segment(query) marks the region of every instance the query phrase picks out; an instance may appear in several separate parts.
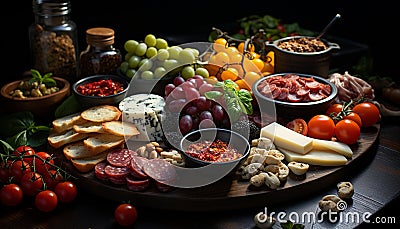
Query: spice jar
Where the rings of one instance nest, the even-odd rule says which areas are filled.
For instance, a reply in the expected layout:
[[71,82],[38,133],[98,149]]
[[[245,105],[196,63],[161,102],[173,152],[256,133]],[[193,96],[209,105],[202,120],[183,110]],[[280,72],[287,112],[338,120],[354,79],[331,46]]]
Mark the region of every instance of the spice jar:
[[99,27],[95,28],[91,28],[86,31],[86,41],[88,45],[86,49],[80,53],[79,60],[79,77],[81,78],[92,75],[101,74],[109,74],[116,75],[117,69],[122,62],[122,56],[120,50],[113,46],[114,42],[114,30],[109,28]]
[[71,82],[76,79],[78,67],[77,61],[78,57],[78,50],[77,27],[75,23],[70,19],[71,5],[69,0],[33,0],[32,4],[35,21],[29,28],[29,33],[32,67],[42,73],[51,73],[55,76],[67,79]]

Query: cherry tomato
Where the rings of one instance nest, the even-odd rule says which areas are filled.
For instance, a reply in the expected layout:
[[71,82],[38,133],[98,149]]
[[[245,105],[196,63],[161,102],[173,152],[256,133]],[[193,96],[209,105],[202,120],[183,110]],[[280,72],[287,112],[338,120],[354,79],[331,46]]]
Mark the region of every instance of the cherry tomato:
[[20,185],[25,195],[30,196],[34,196],[38,193],[43,189],[43,182],[42,177],[39,173],[35,172],[28,172],[30,173],[25,173],[21,179]]
[[303,135],[307,135],[308,130],[308,126],[306,121],[304,119],[298,118],[291,121],[286,124],[286,127],[295,131]]
[[25,174],[23,173],[27,173],[31,171],[31,169],[28,163],[24,161],[20,160],[17,160],[12,163],[10,167],[10,176],[12,176],[14,181],[18,183],[19,181],[20,183],[22,176]]
[[35,150],[32,147],[28,146],[23,146],[25,145],[17,147],[14,151],[13,154],[17,156],[21,156],[25,157],[22,159],[30,164],[28,165],[32,165],[33,158],[32,154],[33,155],[35,154]]
[[60,182],[64,180],[64,179],[60,172],[56,170],[52,169],[49,170],[43,174],[42,173],[42,178],[47,187],[47,189],[54,190],[55,186]]
[[343,105],[338,103],[334,103],[336,104],[333,104],[329,107],[325,113],[325,114],[329,116],[331,115],[335,115],[342,111],[343,107]]
[[335,133],[335,124],[334,122],[329,116],[320,114],[321,115],[316,115],[311,118],[308,123],[308,136],[311,137],[319,139],[327,140],[331,140]]
[[[51,156],[51,155],[46,152],[42,151],[38,152],[36,154],[37,157],[34,158],[34,162],[36,170],[36,172],[40,173],[41,174],[47,173],[48,170],[52,168],[52,165],[54,165],[54,161]],[[43,161],[44,159],[46,161]],[[41,160],[42,158],[43,160]],[[39,157],[41,158],[38,158]]]
[[0,200],[3,205],[10,206],[16,206],[20,204],[22,202],[23,198],[23,192],[20,186],[16,184],[12,183],[8,184],[6,184],[1,188],[0,193]]
[[67,203],[71,202],[76,198],[77,194],[77,188],[75,184],[73,182],[69,181],[65,181],[58,183],[55,187],[54,192],[56,193],[59,200],[59,202]]
[[380,116],[380,112],[377,106],[370,102],[363,102],[354,106],[352,110],[360,116],[362,121],[362,127],[367,127],[371,126],[375,124],[379,121]]
[[137,212],[136,207],[131,204],[127,203],[123,203],[123,204],[118,205],[114,212],[114,217],[118,224],[122,226],[127,226],[132,225],[136,222],[137,218]]
[[362,125],[362,121],[361,118],[358,114],[354,112],[350,112],[348,115],[343,117],[343,119],[349,119],[354,121],[358,124],[361,129]]
[[52,211],[56,208],[58,203],[58,199],[56,193],[50,190],[44,190],[40,192],[35,196],[35,198],[34,203],[37,209],[44,212],[48,212]]
[[349,145],[356,143],[360,136],[360,127],[355,121],[348,119],[343,119],[338,122],[335,127],[335,135],[338,140],[339,141]]
[[0,164],[0,182],[1,182],[5,183],[9,181],[10,177],[10,169],[11,161],[7,161],[6,163],[2,162]]

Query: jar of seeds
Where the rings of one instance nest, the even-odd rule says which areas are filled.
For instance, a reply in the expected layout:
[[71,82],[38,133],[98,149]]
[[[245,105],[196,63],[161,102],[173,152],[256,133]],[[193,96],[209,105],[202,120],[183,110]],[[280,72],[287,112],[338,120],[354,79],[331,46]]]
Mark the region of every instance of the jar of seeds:
[[122,62],[122,55],[119,49],[118,49],[113,46],[114,42],[114,30],[109,28],[99,27],[91,28],[86,31],[86,41],[88,45],[86,49],[80,53],[79,60],[79,77],[81,78],[92,75],[101,74],[108,74],[117,75],[117,69]]
[[75,23],[70,19],[71,5],[69,0],[33,0],[32,3],[35,20],[33,24],[29,28],[29,34],[32,68],[33,68],[44,74],[51,72],[55,76],[64,78],[71,82],[76,81],[78,66],[78,50],[77,27]]

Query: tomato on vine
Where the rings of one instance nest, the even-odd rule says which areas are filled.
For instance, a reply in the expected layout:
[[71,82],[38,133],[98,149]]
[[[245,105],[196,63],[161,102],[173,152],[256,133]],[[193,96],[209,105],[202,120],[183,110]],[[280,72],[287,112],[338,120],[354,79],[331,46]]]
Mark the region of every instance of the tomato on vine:
[[36,172],[40,173],[41,174],[47,173],[47,171],[51,169],[54,164],[54,161],[50,154],[46,153],[48,152],[41,151],[36,153],[36,156],[33,163],[35,164]]
[[23,192],[20,186],[14,183],[8,183],[10,184],[5,184],[0,190],[0,201],[3,205],[8,206],[16,206],[20,204],[22,202],[23,198]]
[[360,128],[359,124],[352,120],[348,119],[343,119],[338,122],[335,127],[335,135],[338,140],[339,141],[349,145],[351,145],[357,142],[360,136]]
[[40,192],[35,196],[34,204],[38,210],[45,212],[49,212],[54,210],[57,207],[58,203],[58,199],[56,193],[50,190],[44,190]]
[[32,147],[24,145],[18,147],[13,151],[13,155],[18,156],[22,156],[24,161],[28,162],[29,165],[32,165],[33,157],[33,156],[36,152],[35,151]]
[[359,115],[362,121],[362,125],[363,127],[367,127],[371,126],[375,124],[379,121],[380,117],[380,112],[377,106],[370,102],[362,102],[355,105],[352,110]]
[[76,184],[70,181],[64,181],[59,183],[55,186],[54,191],[56,193],[59,200],[59,202],[67,203],[71,202],[76,198],[77,194],[77,189]]
[[333,120],[327,115],[320,114],[314,116],[309,120],[307,124],[308,126],[308,136],[311,137],[319,139],[327,140],[331,140],[335,133],[335,124]]
[[14,181],[14,182],[18,182],[17,183],[21,181],[21,179],[25,173],[29,173],[31,170],[30,166],[27,161],[17,160],[13,162],[12,163],[9,171],[10,175]]
[[132,225],[136,222],[137,218],[137,211],[135,206],[129,203],[124,203],[119,205],[118,205],[114,212],[114,217],[117,223],[122,226],[128,226]]
[[43,186],[44,184],[42,178],[42,177],[39,173],[35,172],[28,172],[30,173],[26,173],[22,176],[20,184],[24,194],[28,196],[34,196],[42,190],[43,190]]

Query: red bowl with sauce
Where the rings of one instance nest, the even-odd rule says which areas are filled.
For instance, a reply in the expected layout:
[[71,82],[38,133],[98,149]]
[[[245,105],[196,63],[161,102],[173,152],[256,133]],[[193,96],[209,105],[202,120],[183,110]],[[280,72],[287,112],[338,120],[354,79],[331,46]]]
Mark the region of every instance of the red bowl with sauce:
[[210,164],[217,165],[224,165],[234,169],[243,159],[247,157],[250,151],[250,145],[247,139],[238,133],[227,129],[217,128],[203,128],[190,132],[183,137],[180,143],[180,150],[185,158],[185,162],[188,167],[196,167],[210,165]]
[[118,105],[118,103],[124,99],[129,86],[129,82],[116,75],[94,75],[83,78],[79,80],[73,84],[72,89],[73,93],[80,104],[82,108],[87,108],[100,105]]
[[257,80],[252,86],[252,91],[258,103],[261,113],[271,117],[289,119],[302,118],[306,120],[317,114],[325,113],[329,106],[333,104],[338,92],[337,87],[327,79],[319,76],[300,73],[291,73],[279,73],[268,75]]

